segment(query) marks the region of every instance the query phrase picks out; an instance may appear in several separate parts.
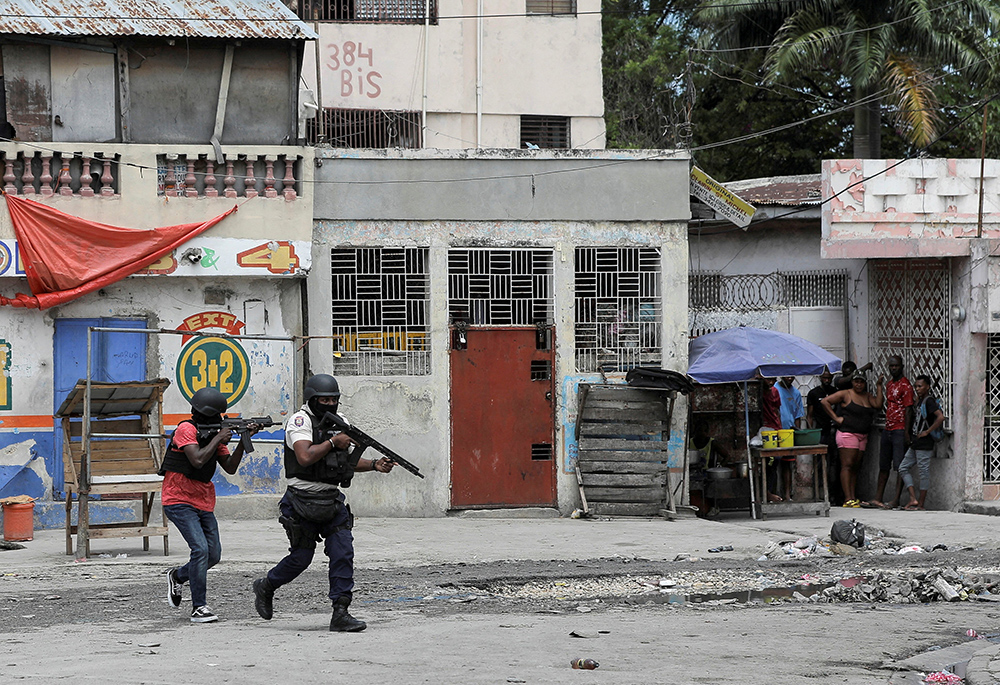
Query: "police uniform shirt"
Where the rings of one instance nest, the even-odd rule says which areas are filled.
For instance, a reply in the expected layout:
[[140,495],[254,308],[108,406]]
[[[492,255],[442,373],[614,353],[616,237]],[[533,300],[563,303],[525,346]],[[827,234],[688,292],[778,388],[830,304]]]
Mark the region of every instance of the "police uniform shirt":
[[[308,408],[308,404],[304,404],[299,411],[291,415],[286,423],[285,432],[285,440],[286,446],[294,451],[294,442],[304,440],[313,445],[313,424],[314,418]],[[287,482],[289,486],[306,491],[315,491],[336,490],[337,486],[326,483],[305,480],[295,477],[290,477]],[[349,419],[340,415],[349,424]],[[353,444],[348,451],[353,453]]]

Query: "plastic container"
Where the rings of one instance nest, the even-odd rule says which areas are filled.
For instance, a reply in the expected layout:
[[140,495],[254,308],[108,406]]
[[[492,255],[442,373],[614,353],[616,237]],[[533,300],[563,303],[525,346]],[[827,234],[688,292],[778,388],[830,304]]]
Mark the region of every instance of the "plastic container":
[[783,429],[777,431],[778,439],[778,447],[785,448],[795,447],[795,429]]
[[25,503],[3,504],[3,536],[6,541],[33,541],[33,515],[34,503]]
[[820,444],[821,429],[815,428],[817,429],[810,429],[794,430],[794,446],[811,446]]
[[599,663],[592,659],[576,659],[571,661],[571,667],[574,669],[593,670],[599,667]]
[[778,431],[761,431],[762,445],[763,449],[769,449],[778,447]]

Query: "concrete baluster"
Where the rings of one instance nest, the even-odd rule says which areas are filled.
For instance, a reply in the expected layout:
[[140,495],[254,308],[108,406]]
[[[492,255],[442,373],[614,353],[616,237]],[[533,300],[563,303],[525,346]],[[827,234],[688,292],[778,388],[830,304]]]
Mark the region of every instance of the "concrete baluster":
[[234,164],[232,160],[226,157],[226,175],[224,178],[224,196],[227,198],[237,198],[237,193],[234,187],[235,183],[234,168]]
[[168,155],[166,159],[165,189],[164,192],[167,197],[178,197],[177,180],[174,168],[173,159]]
[[294,168],[294,159],[284,155],[285,171],[283,181],[284,189],[283,194],[286,201],[291,201],[296,199],[297,195],[295,188],[295,179],[293,174]]
[[72,159],[72,156],[64,156],[62,158],[62,167],[59,176],[59,193],[64,196],[73,196],[72,183],[72,177],[70,171],[70,163]]
[[277,190],[274,188],[276,180],[274,176],[274,160],[269,157],[265,157],[266,172],[265,177],[265,198],[277,198]]
[[206,158],[206,172],[204,180],[205,187],[204,194],[207,197],[218,197],[219,193],[216,187],[217,180],[214,174],[214,162],[211,158]]
[[190,198],[192,197],[196,197],[198,193],[196,185],[196,177],[194,172],[195,162],[190,156],[187,160],[187,171],[184,182],[185,188],[185,196]]
[[259,194],[256,188],[256,179],[254,173],[254,166],[255,158],[248,155],[246,158],[246,175],[244,180],[245,190],[244,195],[248,198],[255,198]]
[[15,195],[17,194],[17,189],[13,182],[17,179],[13,169],[14,160],[8,155],[4,154],[5,172],[3,176],[4,183],[4,193]]
[[86,197],[95,197],[95,192],[92,186],[93,181],[93,177],[91,173],[91,157],[82,157],[83,162],[82,173],[80,179],[80,195]]
[[34,178],[32,166],[35,155],[34,151],[33,153],[23,152],[24,171],[21,178],[22,182],[22,195],[32,195],[35,193],[34,186]]
[[43,196],[52,196],[53,194],[51,168],[52,156],[47,156],[43,154],[41,158],[42,160],[42,172],[39,179],[40,181],[40,194]]
[[107,197],[111,197],[115,194],[113,185],[114,179],[111,170],[111,160],[103,157],[102,162],[102,173],[100,179],[102,186],[100,191],[102,196]]

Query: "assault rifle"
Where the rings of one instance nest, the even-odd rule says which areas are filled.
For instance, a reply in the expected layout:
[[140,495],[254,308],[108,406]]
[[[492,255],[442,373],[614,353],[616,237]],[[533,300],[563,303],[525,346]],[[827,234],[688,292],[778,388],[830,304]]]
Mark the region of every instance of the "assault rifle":
[[348,423],[338,415],[332,412],[326,412],[321,422],[321,427],[337,430],[347,435],[357,446],[351,456],[359,459],[361,455],[369,446],[382,454],[389,459],[420,478],[425,478],[416,466],[356,427]]
[[254,417],[247,419],[223,417],[220,423],[197,426],[199,438],[212,437],[223,429],[228,429],[240,436],[239,443],[243,446],[244,454],[252,454],[255,450],[251,438],[249,424],[255,424],[260,428],[264,428],[279,425],[268,416]]

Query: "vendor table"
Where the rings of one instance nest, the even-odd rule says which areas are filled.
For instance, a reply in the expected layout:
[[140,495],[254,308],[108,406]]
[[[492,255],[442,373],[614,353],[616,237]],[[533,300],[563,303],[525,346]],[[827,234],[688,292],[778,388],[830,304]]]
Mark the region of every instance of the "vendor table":
[[[823,444],[808,446],[762,449],[752,449],[753,481],[757,511],[761,520],[766,519],[767,514],[804,514],[811,513],[828,516],[830,508],[826,475],[826,460],[827,446]],[[813,455],[813,466],[812,499],[805,501],[797,500],[789,502],[772,503],[767,501],[766,484],[766,468],[768,460],[772,457],[777,459],[801,455]]]

